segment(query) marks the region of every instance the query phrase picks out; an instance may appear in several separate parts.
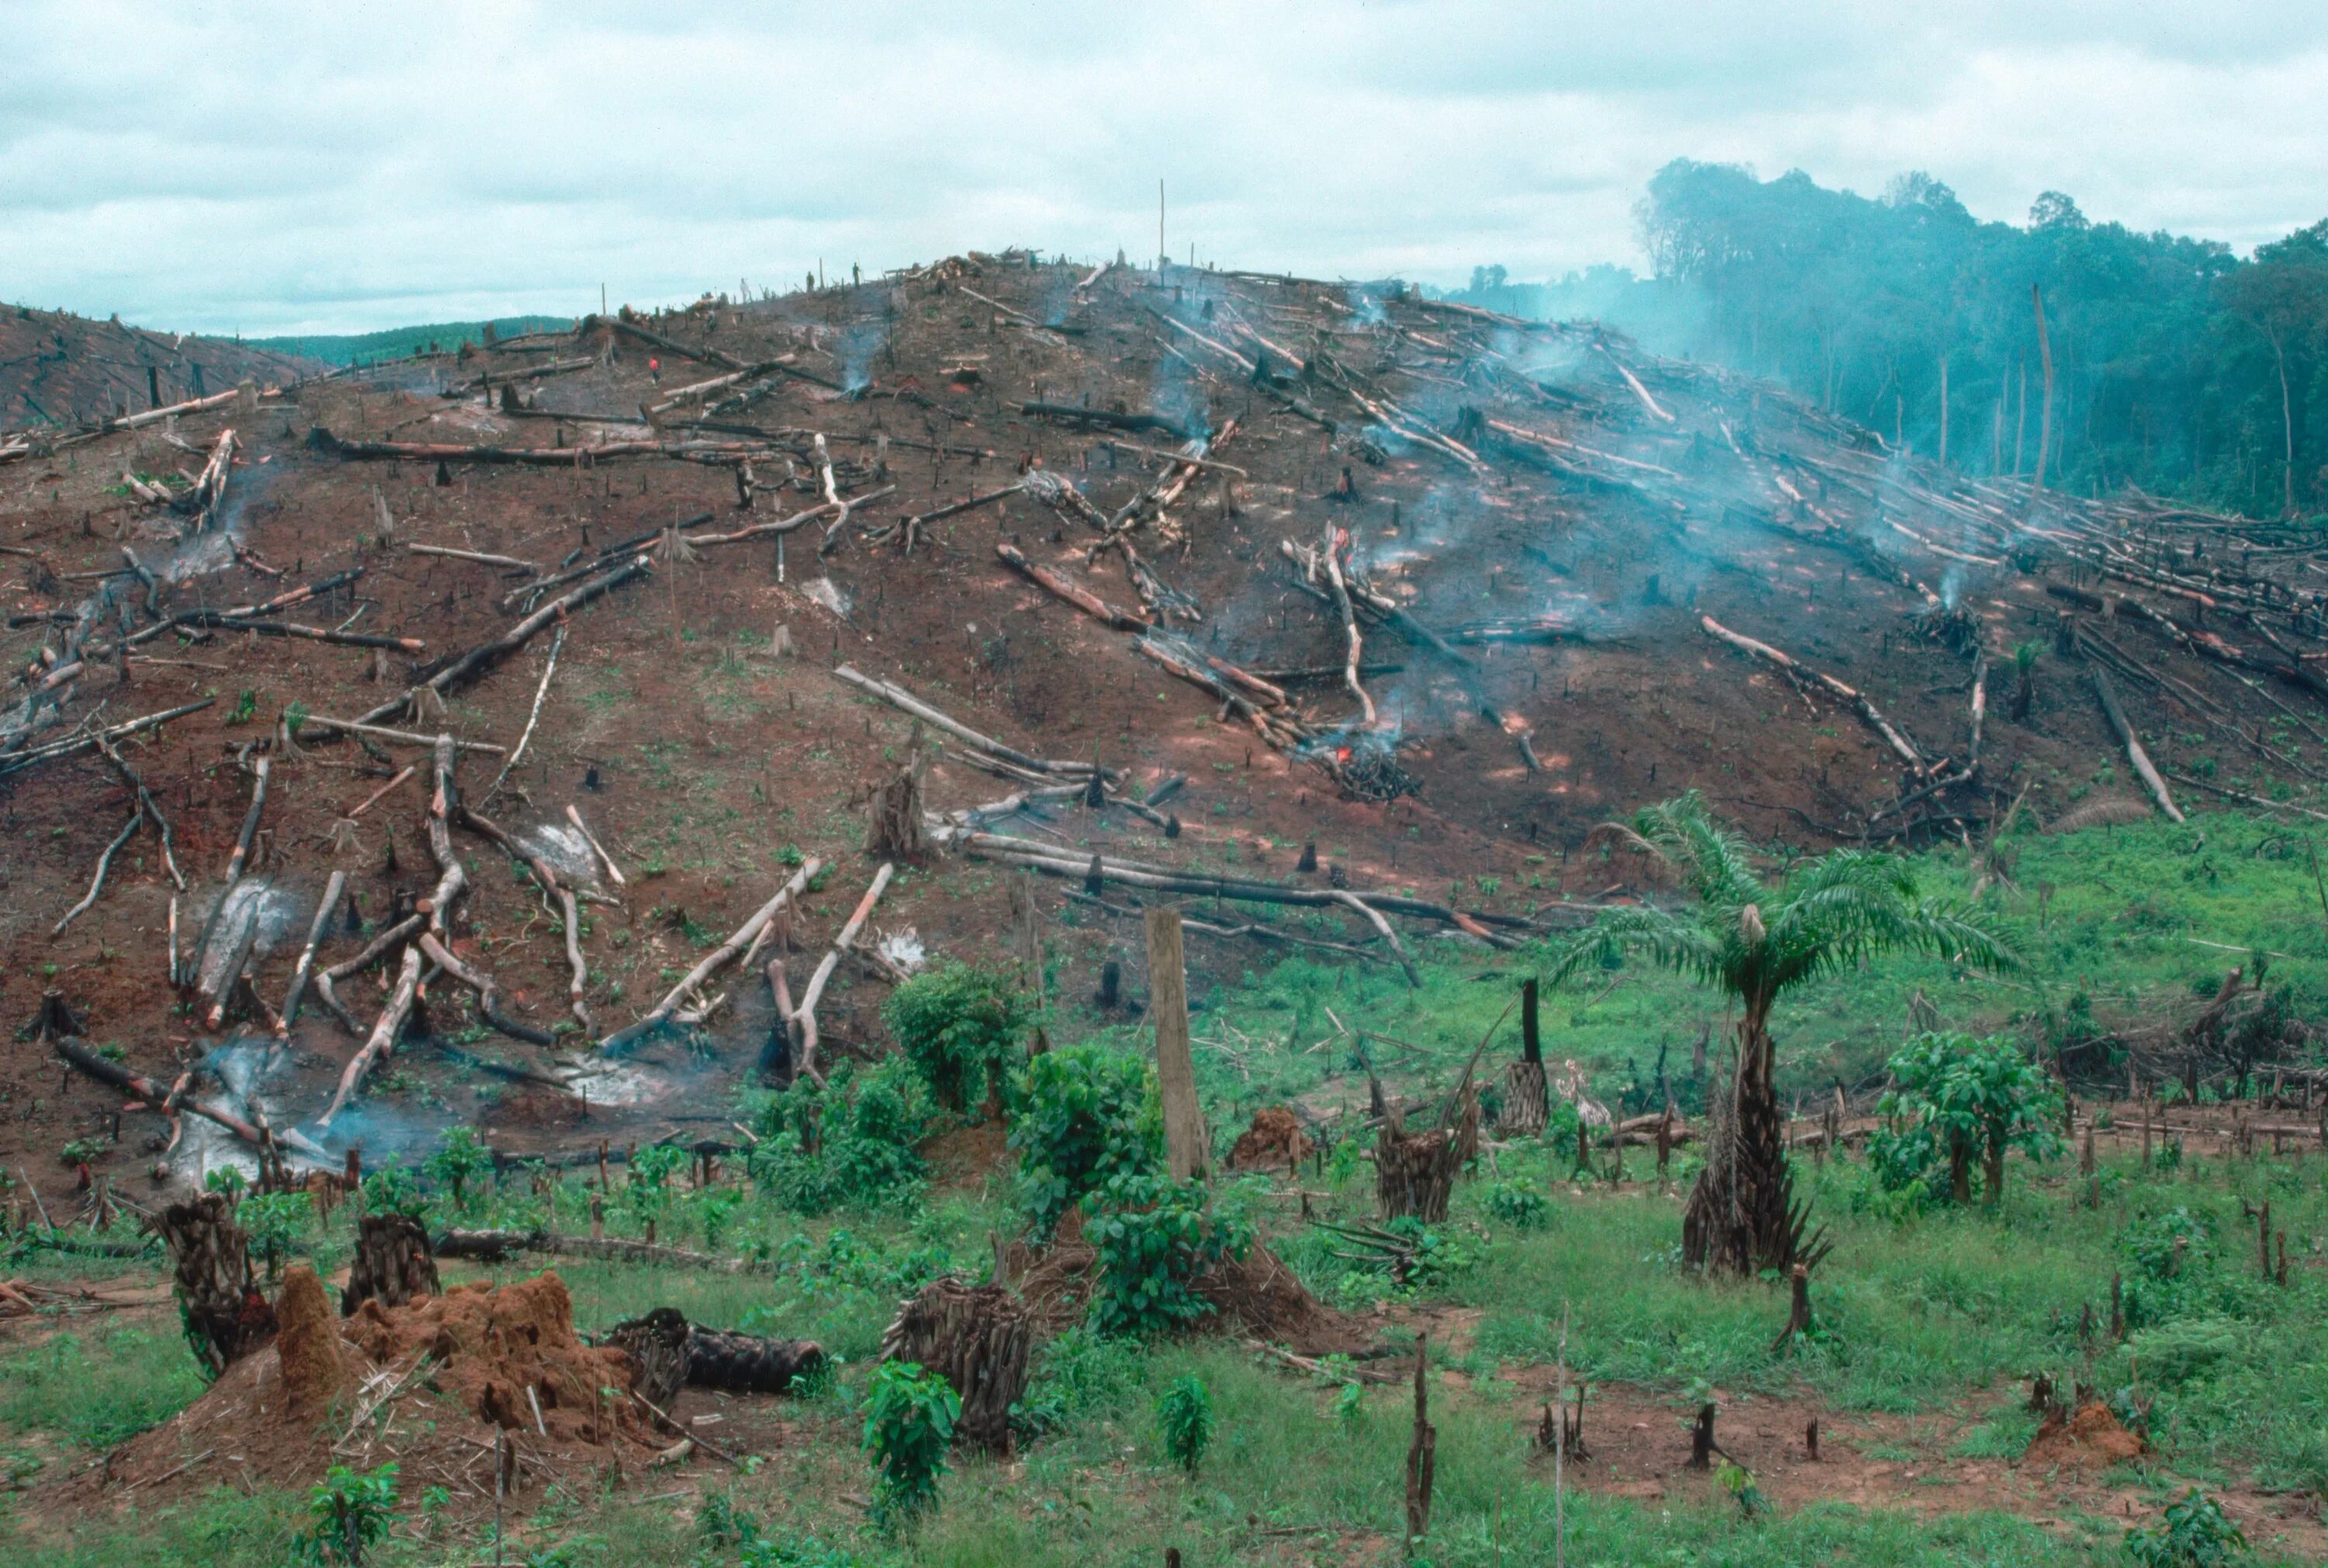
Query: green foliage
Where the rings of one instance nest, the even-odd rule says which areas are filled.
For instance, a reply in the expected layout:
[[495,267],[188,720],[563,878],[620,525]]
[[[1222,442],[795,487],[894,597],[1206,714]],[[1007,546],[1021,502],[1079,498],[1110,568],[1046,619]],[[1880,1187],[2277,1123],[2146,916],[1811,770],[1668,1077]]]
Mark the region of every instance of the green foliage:
[[223,1165],[210,1169],[204,1175],[204,1189],[209,1192],[226,1195],[231,1204],[239,1204],[241,1196],[249,1185],[247,1177],[239,1166]]
[[314,1204],[305,1191],[259,1194],[247,1198],[238,1207],[237,1221],[264,1260],[269,1281],[275,1278],[281,1262],[288,1255],[305,1233],[314,1217]]
[[1143,1364],[1141,1347],[1135,1342],[1100,1334],[1088,1323],[1080,1323],[1038,1346],[1034,1353],[1027,1392],[1012,1411],[1013,1431],[1032,1439],[1093,1413],[1115,1409],[1127,1402],[1139,1384]]
[[1000,1093],[1011,1051],[1035,1019],[1034,1002],[1008,972],[955,962],[915,976],[897,986],[882,1006],[883,1019],[942,1110],[962,1115],[981,1094]]
[[334,1464],[310,1493],[308,1512],[314,1524],[295,1545],[295,1550],[305,1562],[360,1568],[370,1547],[385,1536],[392,1524],[397,1493],[398,1465],[391,1461],[369,1473],[359,1473]]
[[1889,1067],[1894,1084],[1880,1101],[1877,1111],[1893,1124],[1878,1131],[1871,1149],[1873,1162],[1884,1186],[1896,1191],[1914,1187],[1935,1200],[1963,1202],[1969,1197],[1970,1167],[1978,1159],[1986,1172],[1986,1201],[1994,1207],[2002,1198],[2006,1150],[2016,1147],[2033,1159],[2052,1157],[2060,1151],[2060,1091],[2051,1079],[2008,1038],[1935,1032],[1919,1036],[1892,1057]]
[[397,1166],[385,1168],[364,1177],[361,1185],[366,1212],[399,1213],[425,1220],[429,1205],[421,1192],[418,1179],[408,1167]]
[[1121,1173],[1082,1200],[1085,1237],[1097,1252],[1097,1282],[1092,1302],[1095,1323],[1103,1334],[1145,1335],[1179,1327],[1208,1313],[1212,1307],[1191,1289],[1192,1282],[1206,1265],[1224,1257],[1243,1257],[1253,1243],[1252,1227],[1234,1216],[1207,1210],[1205,1185],[1196,1179],[1179,1184],[1154,1172]]
[[843,1207],[905,1211],[919,1200],[928,1171],[916,1146],[925,1134],[930,1113],[926,1089],[905,1062],[892,1056],[868,1072],[845,1060],[835,1067],[823,1086],[803,1077],[784,1091],[755,1095],[747,1110],[762,1140],[747,1159],[752,1177],[788,1211],[820,1216]]
[[1210,1392],[1198,1376],[1188,1372],[1170,1382],[1156,1401],[1155,1414],[1159,1436],[1169,1460],[1193,1477],[1213,1436],[1216,1418]]
[[884,1525],[907,1522],[936,1505],[939,1480],[947,1469],[946,1455],[960,1413],[960,1399],[943,1376],[909,1361],[883,1363],[872,1377],[866,1397],[862,1447],[878,1472],[874,1514]]
[[1551,1222],[1550,1206],[1543,1192],[1525,1181],[1504,1180],[1488,1183],[1480,1191],[1482,1204],[1493,1217],[1521,1231],[1541,1230]]
[[2216,1499],[2193,1487],[2181,1498],[2165,1508],[2161,1519],[2146,1527],[2129,1528],[2123,1541],[2124,1553],[2140,1568],[2215,1568],[2248,1555],[2248,1545],[2242,1532],[2227,1516]]
[[93,1136],[75,1139],[63,1145],[60,1151],[60,1161],[63,1166],[70,1167],[101,1160],[111,1145],[104,1139]]
[[16,1433],[43,1429],[54,1432],[63,1442],[94,1451],[106,1450],[164,1419],[201,1393],[204,1380],[183,1340],[127,1327],[108,1329],[91,1342],[65,1330],[0,1359],[0,1426]]
[[1893,855],[1840,848],[1788,875],[1777,888],[1765,886],[1755,872],[1745,840],[1711,815],[1701,795],[1694,792],[1635,814],[1631,829],[1634,843],[1665,862],[1697,900],[1687,911],[1670,911],[1645,906],[1610,910],[1562,950],[1545,978],[1554,986],[1612,955],[1639,953],[1657,964],[1739,999],[1756,1024],[1781,996],[1813,981],[1849,971],[1865,960],[1901,950],[1933,953],[1971,967],[2002,971],[2016,962],[1987,924],[1950,901],[1920,895],[1913,868]]
[[1161,1122],[1152,1068],[1141,1057],[1088,1046],[1047,1052],[1032,1059],[1021,1077],[1009,1142],[1018,1154],[1022,1194],[1035,1234],[1048,1236],[1064,1213],[1119,1174],[1150,1173],[1161,1166]]
[[455,1126],[440,1133],[436,1149],[424,1162],[424,1174],[452,1188],[455,1210],[466,1209],[466,1185],[473,1178],[490,1175],[493,1168],[492,1152],[479,1142],[474,1131],[466,1126]]

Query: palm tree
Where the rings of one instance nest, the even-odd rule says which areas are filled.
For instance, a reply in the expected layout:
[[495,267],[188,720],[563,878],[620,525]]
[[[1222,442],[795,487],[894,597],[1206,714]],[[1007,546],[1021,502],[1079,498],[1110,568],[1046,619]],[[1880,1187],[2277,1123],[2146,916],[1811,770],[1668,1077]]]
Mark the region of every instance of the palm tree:
[[1718,1264],[1745,1275],[1816,1258],[1801,1235],[1805,1216],[1792,1203],[1767,1019],[1779,999],[1812,981],[1892,951],[1924,951],[1990,972],[2016,967],[2018,961],[1985,926],[1953,906],[1919,896],[1910,868],[1893,856],[1862,849],[1837,849],[1769,887],[1755,875],[1743,838],[1712,817],[1698,793],[1637,812],[1630,825],[1611,824],[1628,842],[1668,868],[1697,901],[1692,909],[1673,911],[1646,906],[1612,909],[1561,951],[1546,978],[1555,986],[1583,968],[1630,953],[1724,991],[1739,1004],[1736,1070],[1730,1102],[1714,1107],[1706,1162],[1685,1211],[1683,1252],[1693,1266]]

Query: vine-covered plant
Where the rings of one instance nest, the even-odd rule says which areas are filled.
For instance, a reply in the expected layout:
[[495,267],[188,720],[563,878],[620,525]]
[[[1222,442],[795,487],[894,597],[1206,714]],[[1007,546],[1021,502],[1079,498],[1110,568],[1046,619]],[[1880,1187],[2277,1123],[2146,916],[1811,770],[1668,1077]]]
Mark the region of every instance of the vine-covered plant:
[[1155,1172],[1161,1163],[1161,1122],[1152,1068],[1141,1058],[1089,1046],[1049,1052],[1032,1059],[1022,1076],[1009,1142],[1018,1155],[1023,1198],[1034,1233],[1047,1237],[1068,1209],[1119,1175]]
[[1193,1282],[1207,1265],[1225,1257],[1243,1258],[1253,1241],[1252,1226],[1240,1218],[1207,1209],[1205,1186],[1199,1181],[1176,1182],[1152,1172],[1130,1172],[1118,1175],[1082,1200],[1085,1237],[1097,1252],[1097,1285],[1091,1303],[1096,1327],[1105,1334],[1144,1335],[1176,1328],[1208,1314],[1212,1305],[1193,1290]]
[[954,962],[900,983],[883,1005],[883,1019],[942,1110],[964,1115],[974,1100],[983,1095],[992,1113],[999,1114],[1011,1053],[1036,1019],[1035,1000],[1003,972]]

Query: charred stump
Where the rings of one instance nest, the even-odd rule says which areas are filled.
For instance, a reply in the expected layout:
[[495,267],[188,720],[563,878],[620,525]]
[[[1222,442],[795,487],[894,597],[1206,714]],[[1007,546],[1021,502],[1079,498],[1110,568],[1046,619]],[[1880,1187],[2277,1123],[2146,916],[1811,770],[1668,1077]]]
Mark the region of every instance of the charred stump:
[[689,1378],[690,1324],[675,1308],[656,1308],[642,1318],[616,1324],[607,1334],[604,1342],[624,1350],[637,1369],[636,1393],[652,1407],[667,1413]]
[[1712,1455],[1720,1451],[1714,1440],[1714,1428],[1717,1408],[1712,1402],[1700,1405],[1693,1428],[1691,1454],[1687,1463],[1689,1469],[1710,1469]]
[[973,1287],[952,1276],[935,1280],[903,1302],[883,1338],[881,1358],[915,1363],[941,1373],[960,1395],[962,1410],[955,1429],[957,1439],[1000,1455],[1010,1451],[1009,1410],[1027,1387],[1033,1320],[1023,1300],[1001,1285]]
[[915,768],[910,765],[899,767],[888,780],[876,787],[869,804],[866,851],[870,856],[885,859],[917,860],[927,855],[928,844],[924,827],[920,781]]
[[276,1315],[253,1277],[247,1235],[234,1223],[233,1210],[225,1195],[213,1193],[166,1207],[155,1224],[168,1251],[187,1342],[212,1380],[236,1361],[264,1345],[277,1331]]
[[[1459,1129],[1440,1128],[1413,1134],[1404,1132],[1394,1112],[1385,1120],[1375,1147],[1378,1204],[1385,1220],[1410,1216],[1430,1224],[1445,1222],[1454,1178],[1463,1161]],[[1476,1104],[1469,1113],[1476,1119]]]
[[1405,1501],[1407,1538],[1410,1548],[1427,1534],[1435,1476],[1435,1426],[1428,1420],[1426,1338],[1418,1333],[1416,1342],[1413,1383],[1414,1405],[1411,1442],[1407,1460]]
[[400,1307],[412,1300],[441,1294],[438,1274],[427,1234],[418,1221],[406,1214],[365,1215],[359,1219],[356,1250],[342,1300],[343,1316],[352,1316],[366,1300],[378,1300],[383,1308]]

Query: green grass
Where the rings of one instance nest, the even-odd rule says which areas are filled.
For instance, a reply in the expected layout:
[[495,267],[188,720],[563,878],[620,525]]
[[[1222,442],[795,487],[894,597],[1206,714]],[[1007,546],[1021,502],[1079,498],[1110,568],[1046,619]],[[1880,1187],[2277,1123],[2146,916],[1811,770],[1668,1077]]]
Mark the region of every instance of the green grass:
[[[1475,1311],[1469,1344],[1433,1360],[1473,1382],[1434,1393],[1439,1481],[1428,1562],[1444,1564],[1547,1561],[1553,1498],[1519,1404],[1495,1374],[1552,1359],[1565,1314],[1573,1375],[1687,1403],[1783,1394],[1917,1423],[1903,1457],[2013,1458],[2030,1437],[2023,1380],[2038,1371],[2148,1405],[2154,1455],[2123,1479],[2154,1503],[2182,1484],[2328,1488],[2328,1281],[2313,1263],[2328,1225],[2328,1176],[2319,1160],[2189,1158],[2171,1174],[2105,1160],[2097,1204],[2070,1163],[2014,1160],[2000,1208],[1903,1214],[1857,1160],[1798,1168],[1800,1188],[1836,1246],[1812,1285],[1817,1326],[1809,1341],[1771,1351],[1787,1301],[1776,1283],[1700,1281],[1676,1261],[1689,1151],[1657,1189],[1647,1150],[1629,1150],[1631,1186],[1572,1183],[1567,1149],[1501,1150],[1492,1175],[1543,1195],[1547,1222],[1525,1230],[1488,1212],[1479,1180],[1459,1185],[1438,1272],[1404,1299]],[[881,1537],[864,1522],[855,1402],[897,1297],[948,1268],[984,1274],[994,1235],[1017,1225],[1011,1179],[1004,1175],[899,1209],[803,1219],[755,1195],[723,1220],[717,1244],[767,1264],[740,1276],[560,1262],[586,1331],[664,1304],[715,1326],[818,1338],[842,1359],[834,1388],[796,1406],[801,1431],[733,1492],[774,1535],[816,1538],[868,1563],[1153,1563],[1175,1545],[1193,1563],[1395,1561],[1407,1432],[1403,1389],[1370,1389],[1355,1421],[1336,1420],[1334,1390],[1216,1340],[1133,1347],[1074,1333],[1044,1347],[1028,1404],[1045,1427],[1010,1468],[965,1460],[945,1484],[943,1509],[909,1540]],[[2016,885],[1981,897],[2032,966],[2010,982],[1959,977],[1940,962],[1888,962],[1816,987],[1774,1019],[1786,1090],[1808,1094],[1881,1070],[1919,990],[1951,1026],[2032,1034],[2066,1018],[2136,1022],[2184,1006],[2259,945],[2305,1019],[2328,1010],[2328,944],[2303,836],[2246,816],[2006,840]],[[1357,1047],[1402,1093],[1446,1088],[1542,955],[1417,942],[1426,986],[1413,991],[1396,969],[1287,961],[1206,988],[1196,1016],[1200,1081],[1221,1148],[1258,1105],[1300,1096],[1321,1107],[1366,1103]],[[1715,1487],[1680,1485],[1661,1503],[1568,1496],[1571,1563],[2075,1564],[2117,1563],[2123,1519],[1912,1515],[1824,1503],[1750,1519]],[[174,1335],[81,1327],[0,1359],[0,1451],[97,1452],[182,1406],[201,1386]],[[1603,1100],[1647,1088],[1660,1044],[1680,1086],[1701,1025],[1723,1038],[1720,1003],[1691,986],[1632,966],[1544,1000],[1547,1052],[1584,1066]],[[225,1494],[90,1524],[39,1548],[42,1561],[279,1563],[300,1499]],[[566,1497],[514,1526],[511,1557],[562,1540],[578,1563],[673,1563],[695,1550],[683,1504],[615,1503]],[[1253,1178],[1225,1185],[1321,1298],[1361,1310],[1399,1292],[1300,1219],[1288,1195]],[[1179,1476],[1159,1448],[1151,1402],[1184,1372],[1202,1376],[1220,1411],[1216,1441],[1196,1478]],[[587,1227],[585,1189],[510,1179],[473,1197],[465,1222]],[[383,1563],[475,1561],[486,1546],[410,1509]],[[1303,1178],[1326,1217],[1371,1215],[1370,1172],[1350,1160]],[[2285,1289],[2260,1278],[2241,1204],[2268,1199],[2296,1264]],[[2145,1273],[2144,1238],[2180,1209],[2199,1236],[2171,1281]],[[653,1209],[660,1240],[704,1246],[703,1209],[684,1197]],[[1938,851],[1919,863],[1932,891],[1966,891],[1964,856]],[[1065,1009],[1052,1038],[1138,1038]],[[2114,1274],[2136,1318],[2130,1345],[2106,1332]],[[345,1218],[302,1244],[327,1267],[345,1255]],[[639,1235],[650,1206],[610,1204],[609,1232]],[[1285,929],[1343,936],[1338,918],[1281,911]],[[1516,911],[1535,892],[1508,878],[1490,902]],[[21,1266],[47,1275],[85,1265],[39,1256]],[[1516,1042],[1508,1019],[1491,1059]]]

